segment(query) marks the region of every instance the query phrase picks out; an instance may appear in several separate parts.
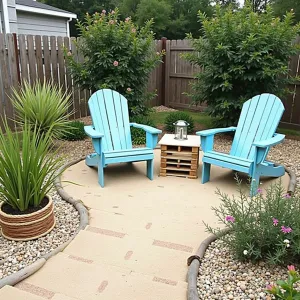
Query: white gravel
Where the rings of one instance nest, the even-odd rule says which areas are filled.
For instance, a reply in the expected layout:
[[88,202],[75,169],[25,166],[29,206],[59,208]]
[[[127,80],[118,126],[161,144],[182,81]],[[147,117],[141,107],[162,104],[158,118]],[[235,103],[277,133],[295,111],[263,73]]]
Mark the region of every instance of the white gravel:
[[217,240],[210,245],[205,254],[205,256],[200,265],[197,283],[199,298],[207,300],[214,299],[224,300],[227,299],[246,300],[251,299],[273,299],[265,291],[267,285],[271,283],[275,283],[278,279],[287,280],[287,268],[277,266],[271,267],[262,262],[258,264],[254,264],[246,262],[242,263],[234,259],[234,258],[221,240]]
[[7,240],[0,235],[0,279],[12,274],[31,264],[45,254],[51,252],[60,245],[69,240],[69,239],[75,232],[79,226],[80,221],[78,212],[72,205],[61,199],[61,198],[56,192],[52,192],[51,195],[53,199],[56,222],[55,228],[47,235],[36,240],[24,242],[18,242]]

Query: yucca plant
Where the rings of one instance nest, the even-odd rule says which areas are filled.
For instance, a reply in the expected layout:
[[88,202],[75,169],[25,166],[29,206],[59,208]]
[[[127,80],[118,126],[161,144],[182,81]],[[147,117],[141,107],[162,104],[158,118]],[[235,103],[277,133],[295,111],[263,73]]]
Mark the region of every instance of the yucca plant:
[[36,82],[32,87],[29,83],[25,82],[19,91],[13,88],[12,102],[15,110],[17,124],[18,123],[22,128],[26,121],[31,130],[38,127],[38,134],[41,135],[50,132],[52,137],[56,139],[60,138],[63,134],[67,132],[69,128],[69,118],[72,113],[69,109],[70,107],[70,95],[62,91],[62,89],[50,83],[44,83]]
[[58,157],[57,153],[58,149],[49,153],[49,148],[52,146],[51,125],[49,131],[40,135],[39,128],[25,121],[22,133],[17,134],[10,129],[5,119],[4,122],[4,127],[0,132],[0,201],[3,201],[17,211],[25,211],[30,207],[38,207],[45,196],[50,190],[53,185],[55,179],[57,170],[61,167],[63,163],[62,159]]

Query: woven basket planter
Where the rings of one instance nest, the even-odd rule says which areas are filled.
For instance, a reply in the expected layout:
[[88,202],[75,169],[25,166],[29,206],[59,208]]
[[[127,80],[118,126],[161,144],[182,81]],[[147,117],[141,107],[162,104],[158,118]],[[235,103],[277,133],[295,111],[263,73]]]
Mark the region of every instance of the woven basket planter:
[[21,241],[26,241],[35,239],[45,235],[53,229],[55,225],[54,208],[52,198],[48,195],[46,196],[49,200],[48,204],[40,210],[32,213],[21,215],[12,215],[4,213],[2,210],[3,201],[0,205],[0,227],[2,235],[6,238],[10,240]]

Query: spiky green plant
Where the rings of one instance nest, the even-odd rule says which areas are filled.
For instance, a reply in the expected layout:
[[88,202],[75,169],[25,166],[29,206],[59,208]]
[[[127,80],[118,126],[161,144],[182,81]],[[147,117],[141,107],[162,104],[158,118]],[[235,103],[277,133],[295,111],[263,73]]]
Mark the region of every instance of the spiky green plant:
[[32,128],[30,129],[38,128],[38,134],[41,135],[50,132],[53,138],[58,139],[69,129],[69,118],[72,113],[69,109],[70,107],[70,95],[62,91],[62,89],[50,83],[44,83],[36,82],[32,87],[29,83],[25,82],[20,90],[13,89],[12,102],[15,110],[16,120],[19,125],[24,126],[25,122]]
[[52,144],[51,128],[50,126],[49,131],[41,135],[37,126],[32,128],[32,124],[24,123],[22,134],[17,134],[12,131],[4,119],[4,127],[0,132],[0,200],[5,202],[15,210],[24,211],[31,207],[35,207],[39,206],[44,197],[50,190],[57,175],[56,173],[63,163],[62,159],[58,157],[57,153],[58,149],[54,151],[48,152]]

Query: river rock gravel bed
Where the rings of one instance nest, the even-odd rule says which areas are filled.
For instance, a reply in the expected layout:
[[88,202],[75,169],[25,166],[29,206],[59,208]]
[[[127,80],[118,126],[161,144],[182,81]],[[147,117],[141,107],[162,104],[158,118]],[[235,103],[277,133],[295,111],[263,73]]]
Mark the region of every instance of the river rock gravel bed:
[[68,241],[75,233],[80,223],[79,213],[72,205],[62,199],[55,191],[49,194],[51,194],[54,204],[54,210],[56,221],[55,227],[48,235],[32,241],[21,242],[11,241],[4,238],[0,235],[0,279],[1,279],[18,271],[31,264],[47,253],[51,252],[60,245]]
[[269,300],[273,299],[270,295],[265,292],[266,285],[273,283],[280,279],[285,280],[287,279],[287,268],[277,266],[271,267],[262,262],[255,265],[249,262],[244,262],[242,263],[234,259],[234,258],[221,240],[217,240],[209,246],[202,261],[199,269],[199,273],[197,281],[197,286],[199,295],[199,299],[208,300],[214,299],[223,300],[232,299],[239,300],[260,299]]

